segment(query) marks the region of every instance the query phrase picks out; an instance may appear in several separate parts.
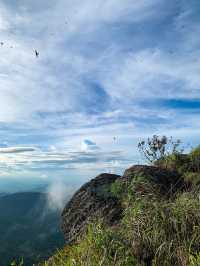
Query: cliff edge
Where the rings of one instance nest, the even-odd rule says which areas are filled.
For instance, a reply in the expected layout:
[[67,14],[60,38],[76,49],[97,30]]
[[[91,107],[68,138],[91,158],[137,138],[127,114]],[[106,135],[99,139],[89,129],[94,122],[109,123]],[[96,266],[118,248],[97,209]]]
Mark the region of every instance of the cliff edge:
[[[61,226],[65,239],[66,243],[74,242],[87,228],[88,224],[95,221],[97,219],[101,219],[106,224],[110,226],[116,226],[119,222],[121,220],[123,209],[121,202],[117,196],[112,193],[112,185],[117,183],[125,184],[125,188],[135,179],[139,177],[144,176],[153,184],[156,186],[156,190],[161,192],[161,194],[166,195],[175,191],[180,188],[182,184],[177,173],[168,170],[153,166],[139,165],[135,165],[125,171],[123,176],[111,174],[101,174],[84,185],[79,189],[65,207],[62,213]],[[142,192],[143,188],[138,188],[138,192]],[[171,191],[168,191],[170,187]]]

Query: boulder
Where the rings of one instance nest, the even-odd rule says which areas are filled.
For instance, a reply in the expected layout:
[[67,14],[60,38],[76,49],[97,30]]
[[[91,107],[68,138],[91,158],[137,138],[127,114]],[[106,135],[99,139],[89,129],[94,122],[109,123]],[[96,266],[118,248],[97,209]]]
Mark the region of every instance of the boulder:
[[135,178],[139,176],[142,176],[150,182],[156,185],[161,189],[162,193],[167,194],[170,192],[173,193],[181,189],[182,189],[184,184],[183,179],[180,174],[179,174],[175,171],[171,171],[164,168],[154,166],[142,165],[135,165],[124,171],[123,177],[122,175],[121,181],[129,183]]
[[119,201],[112,195],[111,190],[111,184],[115,182],[120,176],[112,174],[101,174],[84,185],[78,190],[72,198],[67,204],[62,213],[61,228],[64,234],[65,239],[67,243],[71,242],[77,239],[78,236],[85,231],[89,223],[95,219],[102,218],[104,222],[110,226],[115,225],[120,219],[122,211]]
[[[126,185],[126,189],[133,179],[142,176],[156,187],[161,196],[169,196],[173,193],[182,188],[183,184],[182,178],[180,177],[178,173],[170,171],[169,170],[153,166],[141,165],[135,165],[126,170],[122,176],[111,174],[102,174],[93,179],[81,187],[67,204],[62,213],[61,226],[66,242],[69,243],[75,240],[84,232],[85,232],[89,223],[98,219],[102,219],[108,226],[117,226],[121,220],[123,211],[119,198],[112,194],[111,187],[114,182],[121,182]],[[142,191],[145,192],[142,187]]]

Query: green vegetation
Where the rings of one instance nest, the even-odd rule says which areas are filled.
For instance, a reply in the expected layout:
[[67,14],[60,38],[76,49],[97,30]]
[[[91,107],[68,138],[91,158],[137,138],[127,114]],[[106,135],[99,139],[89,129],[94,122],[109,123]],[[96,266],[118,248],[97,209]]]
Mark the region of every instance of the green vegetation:
[[142,155],[147,161],[149,163],[156,166],[174,171],[176,171],[183,176],[185,181],[187,185],[197,185],[200,181],[200,145],[187,154],[184,153],[184,149],[182,145],[180,140],[173,140],[173,137],[168,138],[165,136],[160,137],[156,135],[154,135],[151,140],[150,138],[146,141],[139,142],[138,146],[139,150]]
[[[151,164],[171,170],[176,171],[184,185],[171,195],[167,197],[162,195],[156,184],[151,182],[147,177],[143,176],[134,177],[130,184],[120,183],[118,179],[111,187],[111,193],[119,199],[124,209],[123,217],[119,225],[109,228],[100,222],[95,222],[89,226],[86,234],[75,243],[67,246],[62,250],[58,251],[49,261],[43,264],[43,266],[98,266],[102,265],[107,266],[140,266],[150,265],[157,266],[171,266],[175,265],[182,266],[196,266],[200,265],[200,147],[193,150],[188,154],[183,154],[183,152],[177,152],[177,141],[174,148],[171,153],[165,153],[162,147],[162,156],[152,155],[151,151],[145,154],[152,156]],[[165,138],[164,147],[167,142]]]
[[[136,265],[150,265],[150,261],[154,266],[167,265],[199,265],[200,255],[200,203],[198,193],[193,191],[181,193],[178,193],[174,199],[164,200],[160,196],[153,193],[146,194],[134,193],[136,184],[138,187],[142,183],[133,183],[129,188],[128,196],[122,200],[125,207],[124,216],[120,225],[116,228],[107,228],[100,223],[95,223],[89,226],[87,234],[75,244],[71,246],[67,246],[56,254],[49,263],[43,264],[46,266],[70,266],[74,265],[89,266],[105,265],[106,266],[119,265],[123,266]],[[151,188],[147,186],[147,191]]]
[[123,239],[122,239],[120,234],[118,234],[114,231],[103,226],[102,223],[95,223],[88,226],[88,231],[84,239],[80,240],[78,244],[71,246],[66,246],[63,250],[58,252],[51,260],[43,265],[47,266],[49,265],[70,266],[75,265],[88,266],[103,265],[107,266],[122,265],[138,265],[137,262],[132,254],[131,247],[127,247],[126,243],[123,243]]
[[182,154],[184,149],[181,146],[181,141],[179,140],[173,140],[173,138],[172,137],[168,138],[165,136],[160,137],[156,135],[155,134],[152,138],[148,138],[148,140],[147,141],[143,140],[139,142],[138,147],[139,151],[148,163],[153,164],[157,161],[162,160],[163,160],[167,157],[173,155]]
[[47,258],[58,248],[62,247],[64,243],[64,239],[59,229],[60,215],[60,211],[54,211],[48,210],[47,200],[47,196],[45,193],[28,192],[24,193],[9,194],[0,198],[0,212],[1,216],[0,221],[0,266],[17,265],[23,265],[28,266],[38,262]]
[[137,197],[131,202],[129,207],[126,209],[123,224],[124,235],[127,234],[126,238],[132,245],[136,257],[141,258],[143,262],[152,261],[153,265],[189,265],[190,256],[195,254],[199,251],[200,235],[200,203],[198,198],[190,192],[177,195],[175,199],[167,201],[154,197],[148,197],[148,195],[141,197]]
[[170,170],[174,170],[181,174],[187,186],[192,186],[194,187],[200,184],[200,146],[196,147],[198,148],[193,149],[190,153],[186,154],[182,153],[174,153],[166,156],[154,162],[154,165],[161,167],[166,168]]

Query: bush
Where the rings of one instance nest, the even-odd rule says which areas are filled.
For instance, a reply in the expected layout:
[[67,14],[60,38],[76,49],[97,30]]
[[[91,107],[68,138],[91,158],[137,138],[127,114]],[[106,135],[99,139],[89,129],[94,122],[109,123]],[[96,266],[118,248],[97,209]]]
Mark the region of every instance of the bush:
[[176,170],[177,171],[181,174],[185,175],[185,173],[200,173],[200,146],[191,151],[189,154],[184,154],[180,152],[176,152],[165,156],[155,161],[154,160],[154,165],[172,170]]
[[190,170],[191,168],[191,159],[189,155],[185,154],[178,153],[174,153],[154,162],[154,165],[157,166],[168,169],[174,171],[174,170],[181,174],[185,173],[185,172]]
[[116,180],[111,186],[111,192],[113,196],[119,199],[123,198],[122,197],[126,192],[126,188],[125,184],[121,182],[118,180]]
[[147,161],[147,162],[151,164],[157,161],[162,160],[166,157],[170,155],[175,154],[182,153],[183,151],[183,149],[179,146],[181,145],[181,141],[179,140],[174,141],[172,137],[168,138],[165,136],[160,137],[156,135],[155,134],[152,138],[148,138],[148,140],[147,141],[143,140],[138,144],[138,148],[140,152]]
[[191,170],[195,172],[200,172],[200,146],[198,146],[198,147],[192,150],[190,154],[191,162]]
[[188,185],[193,187],[193,189],[197,188],[198,189],[199,184],[200,186],[200,173],[190,172],[186,172],[184,175],[184,180],[187,185],[188,183]]

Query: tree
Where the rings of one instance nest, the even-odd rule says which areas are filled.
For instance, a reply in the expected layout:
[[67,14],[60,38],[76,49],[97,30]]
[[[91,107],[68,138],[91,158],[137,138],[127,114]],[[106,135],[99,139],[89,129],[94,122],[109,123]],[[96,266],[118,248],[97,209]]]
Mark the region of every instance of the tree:
[[181,145],[181,141],[179,139],[174,141],[172,137],[168,138],[166,136],[162,136],[160,137],[154,134],[152,138],[148,138],[147,141],[143,140],[142,141],[138,143],[138,148],[140,152],[148,162],[152,164],[153,163],[159,160],[161,160],[165,158],[170,155],[175,154],[179,154],[183,152],[183,148],[182,150],[180,146]]

